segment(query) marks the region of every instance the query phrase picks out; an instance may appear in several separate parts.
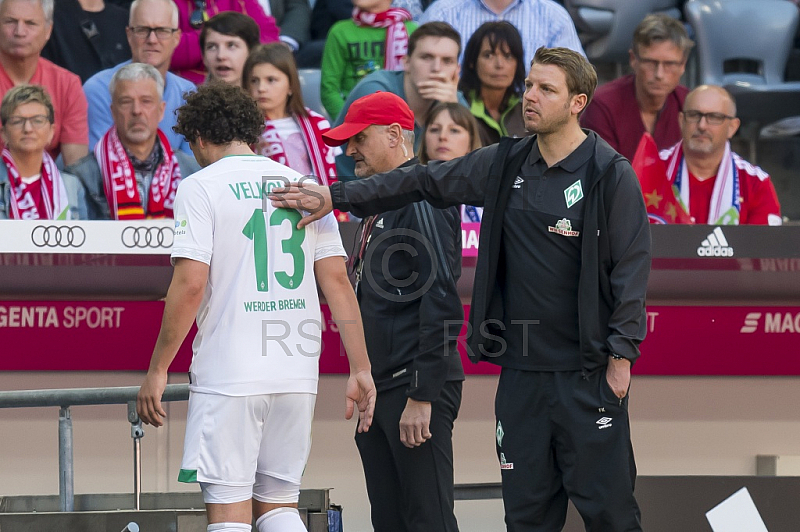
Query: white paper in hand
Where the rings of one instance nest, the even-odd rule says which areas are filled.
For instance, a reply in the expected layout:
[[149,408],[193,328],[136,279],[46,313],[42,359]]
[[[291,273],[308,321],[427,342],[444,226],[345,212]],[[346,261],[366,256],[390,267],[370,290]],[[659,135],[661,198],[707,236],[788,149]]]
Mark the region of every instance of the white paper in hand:
[[706,513],[707,520],[714,532],[768,532],[766,527],[746,487],[742,488],[717,506]]

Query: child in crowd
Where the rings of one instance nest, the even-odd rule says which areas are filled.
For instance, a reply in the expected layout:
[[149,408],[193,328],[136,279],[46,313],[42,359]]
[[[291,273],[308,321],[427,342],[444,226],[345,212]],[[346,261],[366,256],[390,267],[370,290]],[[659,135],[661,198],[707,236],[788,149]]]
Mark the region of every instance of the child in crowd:
[[[212,24],[212,30],[219,34],[238,37],[247,42],[248,49],[254,45],[250,43],[251,26],[255,28],[255,44],[277,42],[279,37],[279,32],[273,17],[266,15],[258,0],[174,0],[179,10],[179,27],[181,31],[181,39],[172,57],[170,70],[196,84],[204,83],[208,66],[207,54],[201,35],[208,34],[207,27]],[[240,79],[240,71],[235,78]],[[249,18],[249,23],[244,20]]]
[[353,0],[354,9],[352,19],[336,22],[331,28],[327,38],[322,59],[322,72],[320,94],[322,102],[331,118],[336,118],[341,111],[348,94],[361,78],[374,71],[381,70],[399,70],[403,68],[402,58],[406,55],[409,35],[418,25],[411,21],[411,14],[404,9],[392,8],[392,0]]
[[[327,146],[320,136],[331,128],[327,119],[304,106],[299,78],[292,52],[282,44],[259,45],[252,51],[244,65],[242,82],[245,89],[257,103],[265,118],[265,129],[258,143],[253,149],[255,153],[264,155],[303,174],[316,176],[320,184],[328,185],[336,181],[335,157],[342,150]],[[347,214],[337,213],[339,221],[347,220]]]

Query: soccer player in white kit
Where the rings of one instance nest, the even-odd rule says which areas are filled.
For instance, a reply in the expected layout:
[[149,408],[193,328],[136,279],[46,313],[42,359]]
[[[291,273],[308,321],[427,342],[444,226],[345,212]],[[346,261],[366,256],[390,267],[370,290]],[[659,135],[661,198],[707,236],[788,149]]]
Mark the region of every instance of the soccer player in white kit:
[[376,397],[357,303],[345,270],[344,252],[335,219],[331,215],[298,230],[299,211],[273,208],[266,198],[272,187],[300,180],[301,174],[250,151],[263,129],[263,118],[254,101],[237,87],[213,83],[200,86],[179,110],[175,131],[185,136],[203,169],[180,183],[175,200],[175,237],[172,252],[174,271],[166,300],[161,329],[147,375],[137,398],[137,410],[143,422],[160,427],[166,414],[160,402],[167,380],[167,370],[196,317],[198,332],[193,344],[188,415],[180,481],[200,482],[207,511],[209,532],[249,532],[254,518],[259,532],[305,532],[297,507],[301,476],[310,450],[312,418],[317,387],[322,324],[317,291],[318,282],[340,331],[351,365],[346,391],[346,418],[359,409],[359,432],[370,427]]

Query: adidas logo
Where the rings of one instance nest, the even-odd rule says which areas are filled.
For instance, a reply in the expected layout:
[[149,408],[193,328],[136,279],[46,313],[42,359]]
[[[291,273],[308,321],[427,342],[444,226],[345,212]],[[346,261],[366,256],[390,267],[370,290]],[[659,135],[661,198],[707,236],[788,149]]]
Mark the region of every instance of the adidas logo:
[[607,417],[602,417],[596,421],[597,426],[599,424],[598,429],[603,429],[608,428],[612,426],[611,422],[613,418]]
[[512,188],[519,189],[520,189],[525,180],[519,176],[518,175],[515,179],[514,183]]
[[375,228],[381,229],[384,228],[384,219],[382,218],[375,223]]
[[702,241],[700,247],[697,248],[697,255],[703,257],[731,257],[735,254],[733,248],[729,246],[728,242],[723,233],[721,228],[717,226],[706,239]]

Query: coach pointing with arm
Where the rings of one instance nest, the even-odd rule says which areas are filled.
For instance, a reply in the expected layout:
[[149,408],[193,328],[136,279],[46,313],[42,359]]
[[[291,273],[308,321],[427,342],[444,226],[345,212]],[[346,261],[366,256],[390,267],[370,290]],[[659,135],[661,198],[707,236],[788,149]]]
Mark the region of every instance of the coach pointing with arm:
[[365,216],[424,199],[439,208],[462,203],[485,207],[471,306],[469,347],[472,360],[487,360],[502,367],[495,404],[497,454],[501,470],[508,531],[560,530],[564,524],[568,497],[573,501],[590,531],[641,530],[638,506],[633,495],[636,472],[629,431],[628,398],[630,367],[639,355],[639,346],[645,335],[645,294],[650,265],[650,232],[641,190],[629,163],[592,132],[581,130],[577,119],[592,97],[597,81],[593,67],[579,54],[563,48],[538,49],[526,81],[523,105],[525,126],[534,136],[503,141],[449,162],[400,168],[365,180],[337,184],[330,188],[312,186],[275,189],[272,204],[311,211],[308,222],[336,208]]

